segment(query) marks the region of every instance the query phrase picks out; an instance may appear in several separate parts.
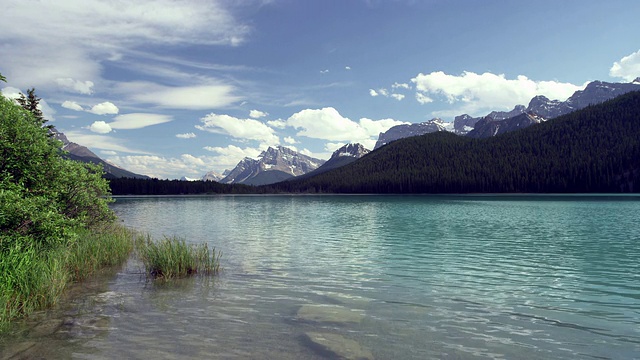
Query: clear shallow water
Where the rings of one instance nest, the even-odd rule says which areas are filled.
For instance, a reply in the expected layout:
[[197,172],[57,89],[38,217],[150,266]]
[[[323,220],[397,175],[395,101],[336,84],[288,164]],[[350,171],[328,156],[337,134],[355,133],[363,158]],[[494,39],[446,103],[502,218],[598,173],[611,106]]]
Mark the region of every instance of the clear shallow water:
[[[196,278],[161,286],[146,282],[135,259],[107,278],[80,287],[80,296],[67,301],[61,308],[16,326],[15,334],[0,339],[0,347],[12,348],[0,354],[42,355],[48,358],[237,358],[308,359],[337,357],[309,340],[307,333],[335,334],[356,343],[375,359],[502,359],[632,359],[640,357],[640,200],[626,197],[519,197],[279,196],[227,196],[221,197],[119,198],[113,207],[125,224],[155,236],[178,235],[194,242],[208,242],[223,252],[223,273],[214,279]],[[350,322],[311,320],[299,314],[305,306],[318,305],[358,314],[362,320]],[[48,326],[57,329],[52,333],[42,330]],[[27,348],[23,353],[14,349],[20,346]]]

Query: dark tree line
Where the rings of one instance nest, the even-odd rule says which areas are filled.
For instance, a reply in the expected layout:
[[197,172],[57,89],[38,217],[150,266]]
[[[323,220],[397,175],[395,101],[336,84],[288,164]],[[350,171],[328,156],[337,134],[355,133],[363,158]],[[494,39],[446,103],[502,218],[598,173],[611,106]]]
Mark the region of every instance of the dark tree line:
[[109,179],[111,190],[113,195],[179,195],[202,194],[244,194],[256,192],[256,188],[250,186],[238,184],[223,184],[212,181],[190,181],[151,179],[128,178]]

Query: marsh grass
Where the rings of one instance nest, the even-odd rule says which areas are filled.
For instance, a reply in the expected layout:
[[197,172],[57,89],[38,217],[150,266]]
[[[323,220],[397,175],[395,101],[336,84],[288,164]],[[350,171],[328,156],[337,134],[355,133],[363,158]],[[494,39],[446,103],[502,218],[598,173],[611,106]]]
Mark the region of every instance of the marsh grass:
[[145,267],[147,275],[154,279],[165,280],[190,276],[198,274],[203,275],[214,275],[220,271],[220,267],[219,262],[221,254],[219,251],[216,255],[215,248],[210,250],[207,244],[187,244],[185,240],[177,237],[168,237],[156,242],[152,241],[150,237],[136,243],[137,252]]
[[26,316],[35,311],[55,305],[70,282],[81,280],[105,267],[122,264],[133,250],[135,238],[141,236],[130,230],[115,224],[103,227],[77,231],[77,237],[52,249],[44,249],[27,238],[16,241],[0,252],[0,327],[13,319]]

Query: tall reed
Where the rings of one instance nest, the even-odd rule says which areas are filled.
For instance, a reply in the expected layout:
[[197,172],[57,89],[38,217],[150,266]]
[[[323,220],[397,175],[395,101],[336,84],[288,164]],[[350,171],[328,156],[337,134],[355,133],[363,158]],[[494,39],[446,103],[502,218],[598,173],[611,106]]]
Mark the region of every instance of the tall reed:
[[147,274],[154,279],[161,279],[165,280],[176,278],[185,277],[198,274],[211,275],[218,273],[220,270],[219,260],[221,255],[220,251],[216,254],[215,249],[209,250],[208,244],[187,244],[184,239],[176,237],[166,237],[161,240],[156,242],[152,241],[149,236],[143,241],[137,241],[136,245],[138,254],[142,261],[146,269]]
[[34,311],[55,305],[70,282],[80,280],[95,273],[105,267],[121,264],[126,260],[133,249],[134,239],[140,235],[121,226],[109,225],[104,227],[89,229],[77,229],[75,238],[52,249],[45,249],[27,238],[14,240],[0,251],[0,326],[15,318],[26,316]]

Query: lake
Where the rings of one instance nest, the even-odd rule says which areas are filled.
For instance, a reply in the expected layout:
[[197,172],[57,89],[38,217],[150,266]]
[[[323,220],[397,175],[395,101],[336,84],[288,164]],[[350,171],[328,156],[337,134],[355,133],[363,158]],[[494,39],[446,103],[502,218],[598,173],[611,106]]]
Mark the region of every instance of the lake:
[[64,305],[16,325],[12,334],[0,339],[0,346],[11,347],[12,354],[84,359],[127,358],[314,359],[341,358],[410,359],[631,359],[640,357],[640,197],[572,196],[232,196],[117,198],[113,208],[124,224],[158,237],[178,235],[193,243],[207,242],[222,252],[223,273],[213,278],[198,277],[158,285],[145,279],[139,262],[132,258],[125,267],[76,287]]

